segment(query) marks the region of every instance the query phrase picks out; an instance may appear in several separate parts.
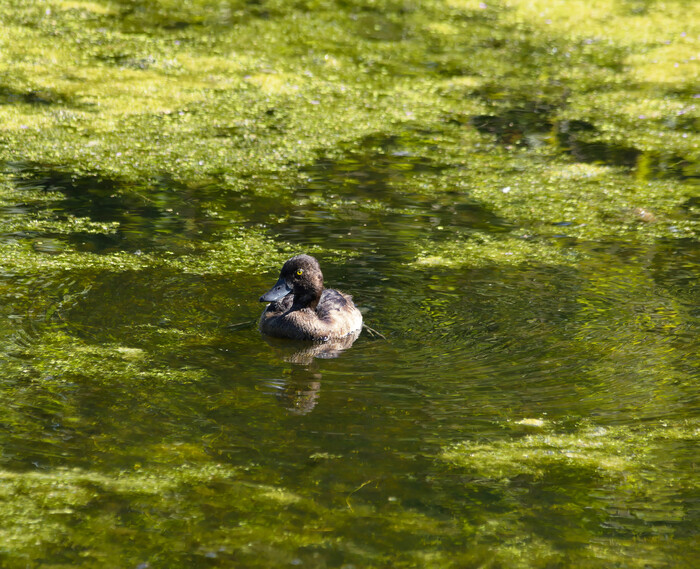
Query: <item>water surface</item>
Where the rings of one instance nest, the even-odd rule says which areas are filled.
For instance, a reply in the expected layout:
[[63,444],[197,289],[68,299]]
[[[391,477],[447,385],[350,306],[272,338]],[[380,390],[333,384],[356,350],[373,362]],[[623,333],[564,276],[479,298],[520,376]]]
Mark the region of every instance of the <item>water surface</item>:
[[[542,3],[299,3],[200,2],[177,6],[162,2],[60,2],[40,9],[14,1],[2,39],[20,45],[9,56],[15,73],[0,88],[2,131],[0,190],[0,425],[0,564],[4,567],[378,567],[695,567],[700,556],[697,460],[700,348],[696,109],[689,75],[691,42],[680,15],[696,9],[694,3],[670,2],[666,8],[599,2],[562,12]],[[320,259],[327,285],[351,293],[370,327],[345,351],[263,339],[257,331],[261,294],[274,283],[284,259],[304,251]],[[631,22],[648,26],[648,39],[627,37]]]

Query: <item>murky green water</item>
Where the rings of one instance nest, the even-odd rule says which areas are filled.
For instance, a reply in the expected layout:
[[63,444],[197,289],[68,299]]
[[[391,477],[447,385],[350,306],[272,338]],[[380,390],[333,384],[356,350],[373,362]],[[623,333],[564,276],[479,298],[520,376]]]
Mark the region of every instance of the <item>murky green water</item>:
[[[700,487],[697,474],[700,396],[700,280],[697,76],[698,6],[692,2],[390,2],[83,1],[11,2],[0,10],[5,19],[0,44],[0,566],[11,568],[399,567],[512,568],[694,567],[700,561]],[[341,354],[321,353],[316,347],[262,339],[256,328],[260,294],[271,286],[284,259],[303,251],[319,257],[327,284],[352,294],[371,329]]]

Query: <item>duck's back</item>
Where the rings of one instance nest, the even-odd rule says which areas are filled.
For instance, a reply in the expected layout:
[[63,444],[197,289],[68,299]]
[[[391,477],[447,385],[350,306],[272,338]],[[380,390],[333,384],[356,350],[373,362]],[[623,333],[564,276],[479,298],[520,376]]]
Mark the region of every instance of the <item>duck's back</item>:
[[347,295],[335,289],[324,289],[322,293],[315,311],[319,318],[323,320],[332,319],[337,311],[341,312],[348,311],[357,310],[350,295]]

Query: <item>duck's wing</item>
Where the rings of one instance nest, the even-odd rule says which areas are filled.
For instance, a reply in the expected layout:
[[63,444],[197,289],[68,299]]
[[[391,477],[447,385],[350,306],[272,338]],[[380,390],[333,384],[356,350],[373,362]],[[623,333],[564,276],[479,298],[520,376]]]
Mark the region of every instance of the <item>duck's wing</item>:
[[337,312],[349,311],[355,309],[355,307],[352,301],[352,297],[334,289],[324,289],[317,305],[316,312],[320,319],[325,319],[331,317]]

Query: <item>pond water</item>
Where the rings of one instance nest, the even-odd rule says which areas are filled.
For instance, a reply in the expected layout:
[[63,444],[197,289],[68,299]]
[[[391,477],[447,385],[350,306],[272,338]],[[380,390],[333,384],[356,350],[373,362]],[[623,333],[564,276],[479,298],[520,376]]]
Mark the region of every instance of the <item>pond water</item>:
[[[696,142],[678,143],[684,132],[695,142],[697,119],[664,124],[671,147],[648,147],[646,125],[629,127],[638,139],[614,140],[602,135],[597,108],[575,116],[540,93],[524,104],[527,81],[517,93],[495,91],[492,82],[469,87],[488,106],[454,110],[469,71],[458,66],[453,26],[474,25],[489,30],[481,50],[500,50],[499,30],[521,30],[475,3],[466,17],[456,1],[424,9],[389,3],[378,12],[369,4],[333,7],[364,31],[355,41],[374,46],[358,55],[358,76],[338,75],[348,85],[374,64],[382,69],[359,98],[385,86],[387,68],[399,77],[457,75],[454,84],[438,84],[443,107],[398,119],[375,101],[382,122],[328,144],[315,114],[304,115],[295,91],[268,92],[258,120],[220,125],[207,111],[232,111],[227,99],[206,82],[199,111],[191,105],[180,114],[151,109],[117,120],[117,131],[93,125],[73,128],[63,112],[84,112],[53,93],[14,86],[0,91],[2,110],[16,121],[4,130],[0,200],[0,391],[3,401],[0,417],[0,565],[7,567],[266,567],[355,568],[378,567],[696,567],[699,561],[700,489],[697,472],[700,398],[700,261]],[[177,41],[190,41],[207,74],[220,73],[229,41],[221,26],[250,26],[250,38],[278,20],[292,30],[305,10],[280,5],[194,2],[192,8],[134,2],[58,3],[54,9],[56,35],[81,32],[80,21],[104,36],[104,21],[121,22],[112,53],[101,43],[69,72],[116,66],[136,74],[156,66],[166,80],[174,67],[158,67]],[[352,294],[369,328],[345,350],[262,338],[257,329],[261,295],[275,282],[284,259],[305,251],[319,258],[327,285]],[[181,136],[184,142],[153,144],[156,166],[133,137],[138,129]],[[12,24],[25,31],[52,15],[18,8]],[[188,69],[174,98],[211,79]],[[220,147],[251,162],[216,162]],[[45,141],[23,132],[46,120]],[[154,41],[151,60],[136,48],[144,37]],[[432,17],[431,37],[428,42],[415,22]],[[344,42],[334,36],[325,47],[339,58]],[[381,51],[403,41],[404,59]],[[75,97],[91,97],[101,88],[88,83]],[[118,84],[128,104],[143,95]],[[262,159],[275,144],[290,155]],[[536,44],[519,50],[547,60]],[[321,134],[308,150],[305,128]],[[697,115],[679,86],[686,115]],[[307,25],[331,25],[337,13]],[[112,144],[120,139],[122,159],[115,159]],[[51,81],[73,81],[65,69]],[[599,70],[620,68],[596,59]],[[650,109],[669,93],[648,100]]]

